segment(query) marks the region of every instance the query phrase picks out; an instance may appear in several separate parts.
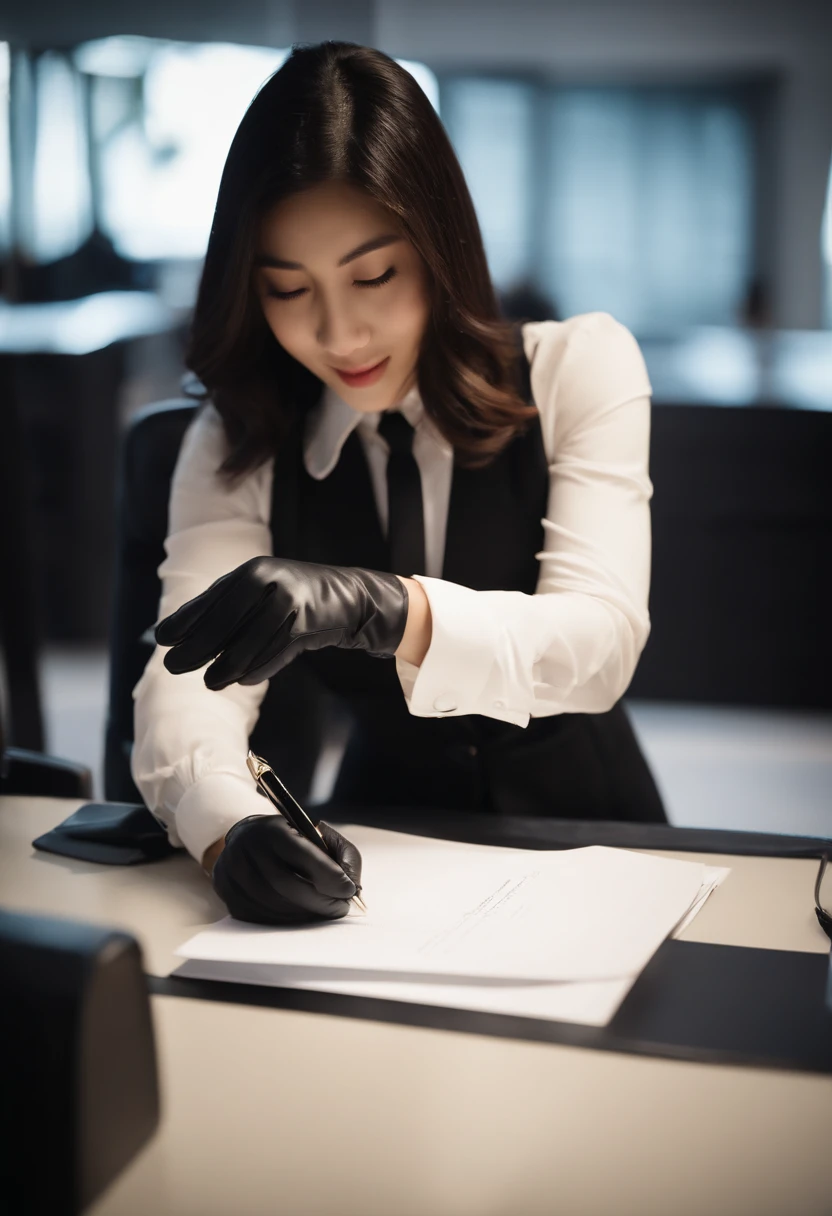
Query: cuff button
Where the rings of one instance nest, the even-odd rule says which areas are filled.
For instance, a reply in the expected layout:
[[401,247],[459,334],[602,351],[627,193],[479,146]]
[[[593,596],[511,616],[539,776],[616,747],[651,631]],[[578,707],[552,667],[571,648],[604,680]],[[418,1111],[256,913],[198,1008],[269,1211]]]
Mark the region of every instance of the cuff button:
[[433,704],[435,709],[441,712],[451,712],[457,709],[457,700],[454,694],[447,692],[436,697]]

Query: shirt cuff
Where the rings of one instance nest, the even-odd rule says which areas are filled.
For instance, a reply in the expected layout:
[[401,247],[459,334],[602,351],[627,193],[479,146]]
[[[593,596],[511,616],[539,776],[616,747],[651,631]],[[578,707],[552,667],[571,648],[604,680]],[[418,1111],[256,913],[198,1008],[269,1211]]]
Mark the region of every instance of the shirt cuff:
[[423,586],[431,607],[432,631],[430,646],[419,669],[397,659],[397,670],[409,710],[414,716],[445,717],[479,714],[522,726],[528,725],[530,713],[508,705],[503,697],[485,697],[494,665],[498,661],[501,633],[501,624],[480,592],[449,581],[418,575],[413,577]]
[[259,794],[254,783],[229,773],[214,773],[204,777],[186,789],[178,804],[175,815],[176,832],[187,850],[201,865],[205,850],[216,841],[223,838],[234,824],[251,815],[274,814],[278,812],[263,795]]

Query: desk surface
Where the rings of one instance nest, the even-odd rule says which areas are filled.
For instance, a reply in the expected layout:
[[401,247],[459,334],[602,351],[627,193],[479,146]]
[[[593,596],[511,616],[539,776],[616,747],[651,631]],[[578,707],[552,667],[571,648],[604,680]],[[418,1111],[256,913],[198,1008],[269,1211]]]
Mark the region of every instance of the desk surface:
[[[832,1204],[827,1135],[832,1118],[832,1078],[779,1071],[685,1063],[281,1010],[155,996],[153,1003],[165,1115],[157,1137],[92,1210],[91,1216],[274,1216],[327,1216],[331,1212],[369,1216],[524,1216],[539,1213],[588,1216],[717,1212],[722,1216],[830,1213]],[[0,798],[0,903],[7,907],[75,917],[129,929],[142,943],[147,971],[165,975],[175,964],[173,951],[185,938],[224,913],[196,864],[184,855],[156,865],[110,868],[36,852],[30,842],[76,809],[76,801]],[[684,935],[688,940],[816,952],[829,951],[812,911],[813,860],[702,856],[733,871]],[[316,1056],[324,1063],[310,1076],[303,1063]]]

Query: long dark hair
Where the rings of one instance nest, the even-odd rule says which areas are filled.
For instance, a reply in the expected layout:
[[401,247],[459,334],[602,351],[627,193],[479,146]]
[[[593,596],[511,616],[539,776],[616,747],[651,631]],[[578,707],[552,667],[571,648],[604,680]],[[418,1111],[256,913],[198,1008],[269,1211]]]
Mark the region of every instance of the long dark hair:
[[515,326],[501,315],[489,272],[477,218],[459,162],[433,106],[412,75],[380,50],[346,42],[328,41],[314,45],[298,45],[254,97],[235,135],[223,171],[195,309],[186,363],[222,417],[230,450],[220,470],[232,479],[261,465],[279,447],[296,416],[320,398],[324,383],[280,346],[266,323],[255,289],[252,271],[261,216],[276,203],[313,185],[334,180],[353,183],[394,214],[427,267],[431,307],[418,359],[417,383],[425,409],[453,448],[458,462],[471,468],[487,465],[537,412],[521,397]]

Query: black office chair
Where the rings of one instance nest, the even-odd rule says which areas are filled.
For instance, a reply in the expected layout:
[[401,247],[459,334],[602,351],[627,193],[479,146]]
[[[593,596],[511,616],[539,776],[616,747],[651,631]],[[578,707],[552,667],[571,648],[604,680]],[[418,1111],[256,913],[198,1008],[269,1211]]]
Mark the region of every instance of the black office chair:
[[195,416],[196,406],[192,400],[174,399],[148,406],[134,416],[124,434],[116,495],[116,546],[110,638],[109,700],[105,732],[104,790],[107,801],[143,802],[130,773],[130,755],[133,739],[133,691],[153,650],[146,633],[156,623],[161,589],[156,571],[164,558],[170,485],[183,435]]
[[[830,597],[829,540],[832,535],[832,501],[825,490],[832,443],[832,417],[818,412],[780,409],[756,410],[675,405],[654,407],[651,438],[653,557],[650,605],[653,629],[627,696],[637,698],[829,709],[830,636],[823,610]],[[172,400],[147,408],[135,417],[125,437],[119,487],[116,571],[112,622],[110,698],[105,751],[105,793],[112,801],[141,802],[128,768],[133,737],[133,690],[152,651],[142,636],[156,620],[160,590],[156,569],[163,559],[170,482],[183,433],[195,414],[192,400]],[[344,722],[330,702],[323,719],[292,664],[280,676],[282,692],[296,685],[292,721],[278,720],[267,692],[250,745],[268,756],[297,797],[307,797],[320,748],[334,729],[343,740]],[[753,438],[753,460],[746,449]]]
[[832,414],[817,410],[731,406],[657,404],[652,410],[650,468],[655,491],[651,506],[653,539],[650,605],[652,630],[627,696],[634,698],[828,711],[832,706],[832,645],[827,608],[831,595],[832,499],[828,487],[832,448]]
[[10,746],[8,742],[8,729],[5,721],[2,696],[0,699],[0,795],[79,798],[92,798],[92,771],[85,765],[69,760],[48,755],[42,752]]
[[[161,587],[157,570],[164,558],[164,542],[167,532],[170,485],[184,433],[194,418],[197,408],[193,400],[173,399],[146,407],[132,417],[124,436],[117,485],[116,524],[117,537],[110,638],[109,701],[105,735],[104,790],[108,801],[139,803],[143,801],[129,771],[134,734],[132,693],[152,653],[151,631],[157,619]],[[267,691],[250,743],[253,749],[268,756],[296,797],[308,800],[318,759],[327,739],[345,728],[333,699],[321,689],[311,687],[311,676],[294,664],[281,673],[281,696],[292,696],[293,712],[290,719],[279,713]]]
[[0,795],[15,796],[91,799],[93,795],[92,773],[88,766],[73,761],[23,749],[8,747],[3,754],[3,762],[0,768]]

